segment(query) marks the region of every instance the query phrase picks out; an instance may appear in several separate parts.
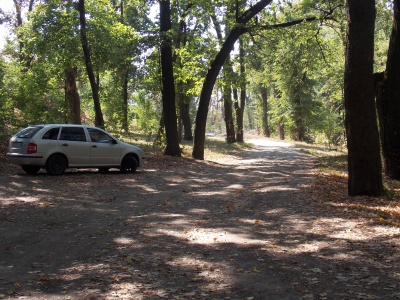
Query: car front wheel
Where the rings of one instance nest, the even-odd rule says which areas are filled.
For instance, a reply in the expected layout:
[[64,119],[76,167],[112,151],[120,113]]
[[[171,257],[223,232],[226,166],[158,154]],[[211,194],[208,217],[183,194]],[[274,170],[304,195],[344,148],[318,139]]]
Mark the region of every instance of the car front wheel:
[[136,170],[138,166],[138,163],[136,159],[132,156],[125,156],[122,161],[120,169],[122,173],[134,173]]
[[62,155],[56,154],[54,155],[53,155],[47,160],[46,165],[46,170],[48,174],[53,175],[62,175],[67,167],[67,162],[65,158]]
[[37,174],[41,168],[40,166],[22,166],[23,172],[24,170],[27,174],[32,175]]

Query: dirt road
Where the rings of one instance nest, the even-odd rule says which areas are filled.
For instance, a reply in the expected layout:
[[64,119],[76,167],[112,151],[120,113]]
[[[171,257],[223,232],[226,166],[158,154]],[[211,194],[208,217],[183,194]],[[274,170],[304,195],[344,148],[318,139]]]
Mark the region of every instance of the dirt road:
[[243,299],[400,299],[399,228],[373,225],[362,219],[344,219],[314,205],[311,188],[313,183],[313,158],[294,149],[289,144],[263,140],[253,140],[255,147],[235,157],[227,156],[217,162],[202,162],[180,158],[150,157],[144,168],[132,175],[120,174],[116,170],[103,175],[94,170],[68,171],[64,176],[52,177],[43,172],[30,177],[12,166],[2,164],[0,168],[0,299]]

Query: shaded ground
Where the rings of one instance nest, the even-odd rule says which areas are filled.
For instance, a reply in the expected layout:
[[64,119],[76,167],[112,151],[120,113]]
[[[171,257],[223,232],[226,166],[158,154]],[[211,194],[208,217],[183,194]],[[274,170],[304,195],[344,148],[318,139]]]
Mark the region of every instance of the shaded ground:
[[115,172],[104,174],[91,170],[71,171],[60,177],[47,176],[44,172],[34,176],[25,175],[22,171],[6,164],[0,164],[0,299],[246,299],[400,299],[400,247],[399,227],[372,222],[364,216],[343,214],[340,210],[333,210],[321,205],[321,187],[317,185],[313,171],[314,159],[284,143],[254,140],[255,148],[241,153],[238,157],[228,156],[215,162],[204,162],[166,157],[150,157],[145,167],[132,176]]

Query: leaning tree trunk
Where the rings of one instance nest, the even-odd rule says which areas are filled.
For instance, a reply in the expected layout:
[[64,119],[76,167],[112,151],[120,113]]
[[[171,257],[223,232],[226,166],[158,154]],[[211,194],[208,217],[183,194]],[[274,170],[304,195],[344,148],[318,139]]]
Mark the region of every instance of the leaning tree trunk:
[[179,144],[175,98],[175,91],[173,71],[172,50],[172,42],[168,32],[171,28],[171,21],[170,0],[159,0],[160,10],[160,30],[161,44],[160,48],[161,54],[162,88],[163,116],[164,116],[166,139],[167,144],[163,154],[177,157],[181,155]]
[[99,127],[104,128],[104,121],[102,112],[100,104],[99,91],[99,87],[94,74],[88,42],[86,32],[86,27],[85,4],[85,0],[79,0],[78,8],[80,15],[80,21],[81,31],[80,29],[82,47],[84,55],[86,68],[90,83],[92,91],[92,95],[94,103],[95,117],[95,125]]
[[[225,124],[226,134],[226,143],[232,143],[236,142],[235,128],[234,123],[233,113],[232,88],[231,86],[232,82],[231,78],[232,78],[234,73],[232,64],[228,55],[225,64],[224,62],[223,73],[224,82],[223,89],[223,99],[224,109],[223,111]],[[221,27],[215,13],[211,15],[211,16],[216,32],[218,39],[221,43],[223,39]],[[226,31],[228,31],[228,27],[226,25]]]
[[344,88],[346,119],[346,129],[348,145],[348,170],[349,174],[348,185],[348,192],[350,196],[363,195],[379,196],[383,193],[381,160],[380,155],[379,138],[376,117],[374,98],[373,71],[374,41],[375,5],[375,0],[347,0],[348,8],[348,18]]
[[77,68],[65,69],[65,96],[66,102],[69,108],[68,122],[74,124],[81,124],[80,102],[80,98],[76,84]]
[[196,116],[194,141],[193,148],[192,157],[196,159],[204,159],[204,151],[206,127],[209,103],[211,99],[212,91],[219,73],[223,65],[233,48],[235,43],[240,36],[248,31],[245,26],[247,22],[251,20],[256,15],[272,2],[272,0],[261,0],[251,7],[239,17],[236,24],[227,37],[221,49],[216,56],[209,69],[206,76],[202,89],[199,102],[199,105]]
[[380,120],[380,128],[382,149],[384,161],[384,169],[386,175],[393,179],[400,180],[400,98],[400,38],[399,34],[400,18],[400,0],[394,0],[394,13],[393,24],[388,53],[386,69],[382,81],[378,84],[377,103]]

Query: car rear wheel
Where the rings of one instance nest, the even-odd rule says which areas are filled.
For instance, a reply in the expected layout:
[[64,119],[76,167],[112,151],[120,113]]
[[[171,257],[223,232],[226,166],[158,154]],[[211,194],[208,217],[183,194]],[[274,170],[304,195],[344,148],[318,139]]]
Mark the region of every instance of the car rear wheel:
[[120,171],[123,173],[134,173],[136,170],[138,166],[138,162],[137,161],[134,157],[129,155],[124,157],[121,164]]
[[22,166],[23,172],[24,170],[27,174],[32,175],[37,174],[41,168],[40,166]]
[[48,174],[53,175],[60,175],[64,173],[66,168],[67,168],[67,161],[62,155],[56,154],[54,155],[53,155],[47,160],[46,165],[46,170]]

